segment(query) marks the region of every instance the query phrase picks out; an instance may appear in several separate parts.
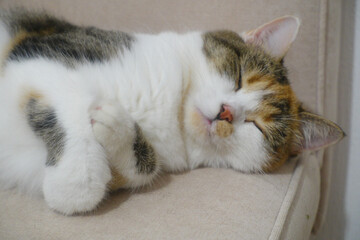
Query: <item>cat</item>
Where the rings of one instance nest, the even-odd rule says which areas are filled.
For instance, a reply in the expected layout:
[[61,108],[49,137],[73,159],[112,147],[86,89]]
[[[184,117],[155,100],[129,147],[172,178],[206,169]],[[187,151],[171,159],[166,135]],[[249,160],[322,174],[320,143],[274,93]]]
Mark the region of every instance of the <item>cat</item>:
[[108,192],[123,188],[135,188],[149,184],[162,172],[178,172],[192,169],[202,166],[231,168],[246,173],[270,172],[278,168],[291,156],[306,150],[316,150],[334,144],[344,136],[343,130],[334,123],[304,109],[291,88],[283,61],[287,51],[296,37],[300,24],[299,18],[286,16],[274,20],[251,31],[240,33],[225,30],[205,32],[191,32],[184,34],[166,32],[154,35],[106,31],[91,27],[80,27],[44,13],[36,13],[18,9],[0,11],[0,51],[1,55],[0,104],[3,113],[0,119],[0,181],[2,188],[16,188],[26,192],[42,194],[50,208],[65,215],[93,211]]

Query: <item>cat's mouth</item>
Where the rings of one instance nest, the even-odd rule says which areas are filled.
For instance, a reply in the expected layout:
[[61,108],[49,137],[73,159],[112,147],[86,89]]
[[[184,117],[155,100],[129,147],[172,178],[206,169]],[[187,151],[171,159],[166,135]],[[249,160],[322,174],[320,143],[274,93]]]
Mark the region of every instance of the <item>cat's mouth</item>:
[[205,115],[201,110],[197,108],[197,115],[200,116],[201,121],[197,124],[201,124],[200,129],[205,127],[205,130],[208,136],[212,137],[213,136],[217,136],[223,138],[229,137],[233,133],[234,129],[234,127],[232,123],[233,119],[233,115],[231,109],[231,107],[227,105],[222,105],[220,110],[216,117],[214,118],[210,118]]

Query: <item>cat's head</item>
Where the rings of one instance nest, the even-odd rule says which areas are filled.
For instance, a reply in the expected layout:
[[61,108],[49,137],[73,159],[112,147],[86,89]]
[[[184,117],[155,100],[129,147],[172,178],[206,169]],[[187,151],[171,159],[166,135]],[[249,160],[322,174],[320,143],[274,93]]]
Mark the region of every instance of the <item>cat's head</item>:
[[242,171],[249,172],[270,171],[282,165],[290,156],[306,150],[316,150],[333,144],[340,140],[344,134],[340,127],[328,120],[304,110],[292,90],[287,77],[287,71],[283,63],[283,59],[291,44],[295,39],[301,22],[295,17],[285,16],[264,25],[254,30],[240,34],[228,31],[207,32],[203,34],[203,53],[208,69],[200,69],[194,74],[193,92],[186,108],[185,125],[193,145],[190,155],[194,162],[193,165],[202,164],[213,166],[229,166]]

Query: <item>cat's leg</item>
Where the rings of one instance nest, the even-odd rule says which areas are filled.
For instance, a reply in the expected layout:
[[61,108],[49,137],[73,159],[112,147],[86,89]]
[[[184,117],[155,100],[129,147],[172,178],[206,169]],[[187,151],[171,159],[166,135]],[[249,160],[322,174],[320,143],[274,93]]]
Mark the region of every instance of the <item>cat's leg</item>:
[[119,188],[134,188],[151,183],[159,172],[160,167],[154,150],[150,143],[145,137],[140,127],[131,117],[118,103],[101,103],[91,113],[93,129],[96,137],[106,150],[109,162],[112,169],[113,178],[109,185],[110,190],[115,190]]
[[49,206],[53,209],[64,214],[70,214],[89,211],[93,210],[99,203],[103,199],[107,189],[107,183],[111,180],[111,175],[103,148],[95,138],[92,130],[88,110],[88,103],[79,101],[75,103],[70,101],[54,107],[47,104],[45,100],[35,97],[31,97],[27,103],[25,109],[28,122],[32,129],[44,142],[48,151],[43,186],[43,191],[45,199]]

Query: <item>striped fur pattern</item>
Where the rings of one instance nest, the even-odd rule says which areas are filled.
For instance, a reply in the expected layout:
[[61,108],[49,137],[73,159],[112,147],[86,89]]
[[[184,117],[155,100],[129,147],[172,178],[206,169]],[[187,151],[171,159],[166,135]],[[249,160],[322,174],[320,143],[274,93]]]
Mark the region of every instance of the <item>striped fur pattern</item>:
[[46,162],[46,166],[54,166],[61,157],[64,150],[65,132],[57,119],[56,114],[54,109],[41,103],[38,99],[34,98],[30,98],[27,103],[25,110],[28,122],[32,129],[44,142],[48,151],[48,154]]
[[62,63],[70,67],[85,61],[94,62],[101,62],[109,59],[124,51],[124,49],[130,49],[133,38],[131,35],[122,32],[106,31],[92,27],[79,27],[45,14],[29,13],[20,9],[4,12],[0,16],[10,33],[14,43],[9,52],[7,57],[9,61],[27,58],[45,57]]
[[[302,149],[307,148],[306,144],[314,141],[305,138],[312,135],[304,133],[305,129],[311,128],[307,123],[316,124],[316,130],[313,128],[310,132],[320,131],[317,136],[326,136],[325,132],[329,132],[333,131],[332,135],[334,139],[340,139],[345,135],[340,127],[314,114],[307,113],[302,107],[291,87],[287,75],[287,70],[283,63],[283,55],[277,56],[272,55],[260,44],[255,44],[246,42],[246,37],[241,37],[236,33],[229,31],[217,31],[204,34],[204,52],[211,63],[220,74],[233,81],[235,85],[235,91],[240,91],[253,92],[260,91],[264,92],[261,101],[255,109],[247,114],[245,121],[253,123],[263,135],[265,146],[268,152],[269,160],[262,166],[262,171],[268,172],[276,169],[284,163],[289,157],[295,153],[294,149]],[[311,121],[308,121],[311,115]]]
[[149,174],[153,173],[156,169],[156,159],[153,147],[149,143],[146,139],[142,132],[142,131],[138,125],[139,124],[135,124],[136,137],[133,145],[133,149],[137,160],[136,161],[136,166],[139,173],[144,173]]
[[204,34],[204,51],[206,55],[220,74],[234,81],[235,85],[235,92],[241,89],[244,91],[262,91],[267,92],[262,98],[256,110],[248,114],[246,121],[251,122],[261,131],[264,136],[266,146],[271,156],[271,160],[264,165],[262,170],[269,171],[275,169],[283,163],[289,156],[294,142],[300,134],[299,131],[299,119],[298,114],[299,104],[289,84],[287,76],[287,71],[282,62],[272,57],[257,46],[246,44],[242,38],[236,33],[228,31],[217,31]]
[[33,13],[18,9],[0,12],[0,53],[1,59],[0,86],[0,107],[5,114],[0,119],[0,182],[2,187],[23,189],[28,192],[42,194],[50,208],[67,215],[95,210],[108,192],[124,188],[137,188],[152,183],[161,172],[179,172],[203,166],[210,167],[228,167],[243,172],[265,172],[277,169],[292,155],[307,150],[315,150],[334,144],[344,136],[343,131],[335,124],[317,115],[304,111],[291,88],[283,61],[286,52],[296,37],[299,22],[296,18],[289,16],[277,19],[254,30],[240,34],[231,31],[193,32],[182,34],[167,32],[154,35],[134,34],[77,26],[44,13]]

